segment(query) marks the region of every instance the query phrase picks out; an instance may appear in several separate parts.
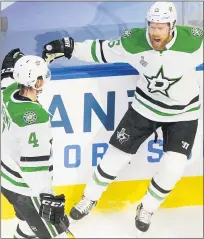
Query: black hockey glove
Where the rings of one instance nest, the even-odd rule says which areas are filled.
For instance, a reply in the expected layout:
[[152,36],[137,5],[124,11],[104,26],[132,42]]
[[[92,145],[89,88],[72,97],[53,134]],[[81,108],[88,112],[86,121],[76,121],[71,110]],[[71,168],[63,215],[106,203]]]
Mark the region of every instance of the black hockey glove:
[[10,77],[13,78],[13,70],[16,62],[23,56],[25,55],[19,50],[21,49],[17,48],[12,50],[5,56],[5,57],[2,64],[1,73],[1,80],[6,77]]
[[49,194],[41,193],[43,194],[40,194],[41,207],[40,205],[39,215],[47,221],[54,225],[59,225],[60,221],[63,220],[65,213],[65,197],[63,194],[56,196]]
[[53,58],[49,61],[51,62],[54,59],[56,59],[60,57],[64,56],[69,59],[73,56],[72,55],[74,48],[74,42],[73,38],[69,37],[66,37],[60,40],[55,40],[50,42],[45,45],[44,45],[42,54],[42,58],[43,58],[46,60],[50,54],[52,57]]

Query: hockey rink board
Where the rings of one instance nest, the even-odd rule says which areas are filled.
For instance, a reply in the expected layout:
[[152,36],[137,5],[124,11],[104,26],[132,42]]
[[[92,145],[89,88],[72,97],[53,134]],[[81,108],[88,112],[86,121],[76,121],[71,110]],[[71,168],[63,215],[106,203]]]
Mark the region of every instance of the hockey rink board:
[[[123,64],[113,64],[109,67],[97,66],[80,67],[81,71],[76,67],[52,70],[52,80],[45,90],[40,100],[45,107],[52,113],[51,124],[53,131],[53,138],[54,182],[56,193],[64,193],[67,199],[66,212],[80,199],[85,185],[91,177],[94,169],[99,161],[107,151],[109,139],[117,125],[127,109],[129,104],[132,100],[134,91],[138,76],[136,71]],[[151,135],[142,145],[136,155],[132,155],[132,160],[113,183],[109,186],[108,190],[104,193],[95,210],[102,210],[115,211],[124,210],[127,206],[140,200],[145,193],[149,182],[151,178],[159,167],[159,163],[163,155],[162,146],[163,143],[161,131],[158,130],[159,137],[157,143],[154,143],[154,135]],[[203,121],[201,116],[199,127],[194,146],[183,179],[177,185],[168,198],[161,207],[176,207],[192,205],[203,205],[203,147]],[[7,219],[15,217],[13,209],[4,197],[2,197],[1,203],[2,209],[1,219]],[[202,83],[203,75],[202,67],[197,73]]]

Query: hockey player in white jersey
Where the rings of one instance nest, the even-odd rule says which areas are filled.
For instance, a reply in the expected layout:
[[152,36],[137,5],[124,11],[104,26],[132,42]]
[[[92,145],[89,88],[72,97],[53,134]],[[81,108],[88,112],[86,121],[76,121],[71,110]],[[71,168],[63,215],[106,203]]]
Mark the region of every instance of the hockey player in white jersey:
[[176,9],[173,3],[169,2],[156,2],[150,8],[146,15],[147,27],[142,29],[135,28],[125,32],[123,36],[117,40],[113,41],[103,40],[87,40],[83,42],[76,42],[70,37],[59,40],[52,41],[44,46],[43,56],[45,56],[51,61],[58,57],[63,56],[69,59],[73,57],[89,62],[109,63],[118,62],[127,62],[138,70],[140,74],[135,93],[135,97],[131,106],[127,111],[114,132],[109,142],[109,147],[106,153],[94,172],[92,180],[87,184],[81,201],[72,208],[70,215],[73,219],[78,220],[87,215],[97,202],[110,183],[116,178],[119,173],[129,162],[143,142],[153,133],[155,133],[155,142],[157,139],[157,134],[156,130],[161,126],[163,133],[163,139],[164,143],[163,148],[164,153],[161,162],[161,166],[158,172],[153,177],[145,195],[138,207],[136,212],[135,223],[136,227],[139,232],[146,232],[150,225],[152,215],[160,206],[183,175],[187,163],[187,159],[193,146],[197,128],[200,111],[199,90],[199,84],[196,72],[196,67],[203,62],[203,31],[200,29],[176,25],[177,17]]
[[2,120],[1,157],[1,192],[13,206],[19,222],[13,238],[67,238],[67,235],[64,231],[64,226],[68,227],[69,223],[67,218],[64,213],[65,198],[63,194],[55,196],[52,186],[52,161],[51,157],[52,137],[48,112],[40,105],[37,98],[43,87],[50,78],[50,71],[45,61],[40,57],[30,55],[26,56],[18,49],[14,49],[5,56],[3,61],[1,73]]

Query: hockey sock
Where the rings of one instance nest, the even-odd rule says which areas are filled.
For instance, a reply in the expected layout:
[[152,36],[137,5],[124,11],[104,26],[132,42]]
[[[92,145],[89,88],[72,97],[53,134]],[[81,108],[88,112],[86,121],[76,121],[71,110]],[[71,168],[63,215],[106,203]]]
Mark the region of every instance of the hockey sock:
[[143,207],[149,212],[154,212],[157,210],[167,197],[176,184],[181,178],[184,172],[185,168],[187,164],[187,157],[183,154],[178,153],[169,151],[169,152],[164,153],[163,158],[162,156],[161,168],[153,178],[148,188],[147,192],[142,201]]
[[132,155],[131,155],[119,150],[111,145],[110,144],[107,152],[104,157],[100,162],[95,170],[91,180],[90,181],[86,186],[84,193],[84,196],[93,201],[97,201],[101,196],[103,192],[107,189],[108,185],[113,182],[113,181],[118,175],[121,170],[130,162]]
[[144,209],[151,213],[156,211],[159,207],[164,201],[171,191],[172,190],[166,190],[160,187],[154,180],[154,178],[152,178],[151,183],[150,183],[148,188],[146,194],[143,199],[142,202]]

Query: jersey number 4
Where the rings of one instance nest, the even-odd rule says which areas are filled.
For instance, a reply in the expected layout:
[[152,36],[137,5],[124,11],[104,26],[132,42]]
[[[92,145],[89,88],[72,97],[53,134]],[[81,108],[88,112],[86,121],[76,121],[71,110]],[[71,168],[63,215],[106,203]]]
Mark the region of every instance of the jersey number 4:
[[33,144],[33,147],[38,147],[39,146],[38,141],[36,135],[36,133],[34,132],[32,132],[29,137],[28,143],[31,144]]

